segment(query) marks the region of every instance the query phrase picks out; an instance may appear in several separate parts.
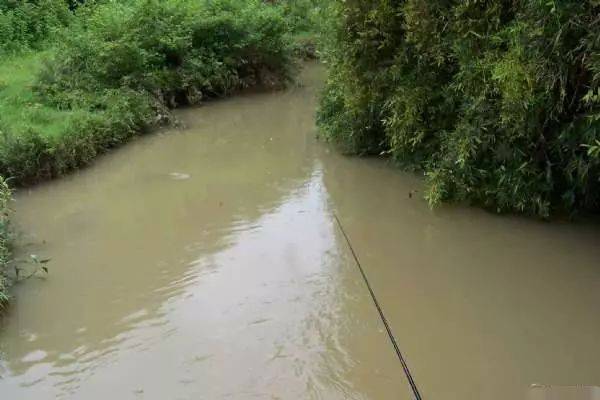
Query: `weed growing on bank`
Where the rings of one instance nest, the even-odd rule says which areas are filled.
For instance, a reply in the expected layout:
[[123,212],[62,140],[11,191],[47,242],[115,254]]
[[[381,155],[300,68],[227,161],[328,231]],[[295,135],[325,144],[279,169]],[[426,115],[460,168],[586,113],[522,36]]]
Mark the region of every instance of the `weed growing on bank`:
[[[291,76],[294,56],[314,54],[314,34],[316,26],[315,0],[299,0],[272,2],[250,0],[0,0],[0,303],[6,302],[7,264],[14,264],[17,281],[21,269],[11,257],[11,241],[9,207],[11,192],[6,179],[10,178],[11,185],[24,185],[59,176],[89,163],[100,154],[159,124],[171,121],[170,109],[180,105],[195,104],[207,99],[226,96],[246,87],[257,85],[275,87],[284,85]],[[46,272],[45,261],[33,257],[27,262]]]
[[0,311],[4,306],[4,305],[8,300],[8,296],[6,292],[7,282],[6,271],[11,260],[12,234],[10,224],[10,203],[12,199],[12,192],[5,180],[0,177]]

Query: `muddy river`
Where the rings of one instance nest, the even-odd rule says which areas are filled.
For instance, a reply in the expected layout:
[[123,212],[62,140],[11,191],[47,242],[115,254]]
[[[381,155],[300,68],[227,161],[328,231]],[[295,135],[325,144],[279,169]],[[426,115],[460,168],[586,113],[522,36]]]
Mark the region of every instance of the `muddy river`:
[[397,170],[383,160],[346,158],[315,139],[314,112],[324,73],[318,66],[307,66],[301,84],[282,92],[247,94],[176,112],[183,125],[143,137],[98,160],[92,167],[17,194],[16,222],[22,234],[18,252],[51,258],[48,278],[33,278],[13,288],[14,302],[0,326],[0,400],[208,399],[413,399],[413,392],[334,215],[338,216],[379,301],[423,399],[526,400],[531,384],[600,385],[600,226],[596,223],[546,223],[520,218],[495,216],[474,208],[447,205],[432,211],[422,199],[420,178]]

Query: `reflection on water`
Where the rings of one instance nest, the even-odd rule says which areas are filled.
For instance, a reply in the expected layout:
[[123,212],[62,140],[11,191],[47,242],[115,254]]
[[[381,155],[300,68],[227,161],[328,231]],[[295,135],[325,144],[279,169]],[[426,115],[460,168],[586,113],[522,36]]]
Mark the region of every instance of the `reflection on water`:
[[336,210],[382,303],[424,399],[524,399],[532,383],[561,385],[600,384],[600,312],[600,231],[595,226],[540,223],[524,219],[496,217],[474,209],[449,207],[431,211],[419,197],[407,195],[422,188],[419,180],[375,160],[345,158],[314,140],[315,91],[322,79],[322,69],[312,66],[303,73],[304,85],[280,93],[250,94],[178,112],[184,126],[142,138],[108,155],[86,170],[18,194],[18,224],[25,235],[20,251],[52,258],[49,277],[17,285],[15,302],[0,331],[0,399],[211,399],[411,399],[409,387],[345,242],[331,216]]

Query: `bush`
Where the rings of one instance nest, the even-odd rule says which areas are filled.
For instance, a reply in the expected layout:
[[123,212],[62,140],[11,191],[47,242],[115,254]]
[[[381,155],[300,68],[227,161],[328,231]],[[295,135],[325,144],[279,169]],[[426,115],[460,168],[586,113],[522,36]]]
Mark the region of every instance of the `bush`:
[[68,8],[67,3],[63,0],[0,0],[0,54],[4,53],[21,51],[25,49],[35,47],[46,40],[54,32],[67,25],[72,16]]
[[499,212],[514,211],[546,217],[558,211],[600,210],[600,4],[591,0],[568,0],[560,2],[529,0],[519,2],[483,1],[408,0],[400,2],[384,0],[338,2],[332,25],[332,40],[326,53],[330,76],[321,103],[318,119],[324,136],[343,145],[349,153],[388,153],[406,167],[424,169],[428,184],[427,198],[433,204],[446,200],[475,202]]
[[40,91],[61,107],[69,107],[82,101],[89,103],[98,91],[126,88],[151,95],[162,104],[173,106],[182,103],[194,103],[205,97],[223,96],[243,87],[263,83],[274,84],[287,76],[289,64],[288,44],[285,37],[286,26],[278,10],[257,0],[243,2],[232,0],[203,1],[181,0],[140,0],[124,4],[109,3],[104,5],[83,7],[78,23],[72,26],[67,37],[57,50],[58,57],[49,65],[41,78]]
[[[77,7],[76,16],[43,67],[35,84],[36,97],[27,101],[23,108],[30,108],[31,102],[67,115],[67,122],[52,134],[47,134],[45,126],[33,123],[3,124],[0,115],[0,175],[11,177],[20,185],[60,175],[89,162],[97,155],[156,124],[169,120],[169,109],[178,105],[197,103],[206,98],[224,96],[248,86],[261,84],[273,86],[282,84],[288,79],[291,63],[289,42],[286,33],[287,27],[279,9],[259,1],[213,0],[132,0],[121,2],[88,2]],[[30,111],[27,116],[32,118],[37,115]]]

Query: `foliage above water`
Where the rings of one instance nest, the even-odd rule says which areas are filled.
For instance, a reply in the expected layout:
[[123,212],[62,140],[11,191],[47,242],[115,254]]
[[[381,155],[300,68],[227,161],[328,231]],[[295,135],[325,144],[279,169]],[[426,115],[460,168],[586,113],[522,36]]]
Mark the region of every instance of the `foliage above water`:
[[517,211],[546,217],[559,210],[600,210],[600,3],[596,0],[526,0],[517,2],[469,0],[409,0],[398,2],[387,0],[347,0],[337,2],[326,59],[330,66],[330,75],[319,113],[319,122],[324,135],[353,153],[388,153],[405,166],[425,170],[428,183],[427,197],[432,204],[447,200],[476,202],[497,211]]

